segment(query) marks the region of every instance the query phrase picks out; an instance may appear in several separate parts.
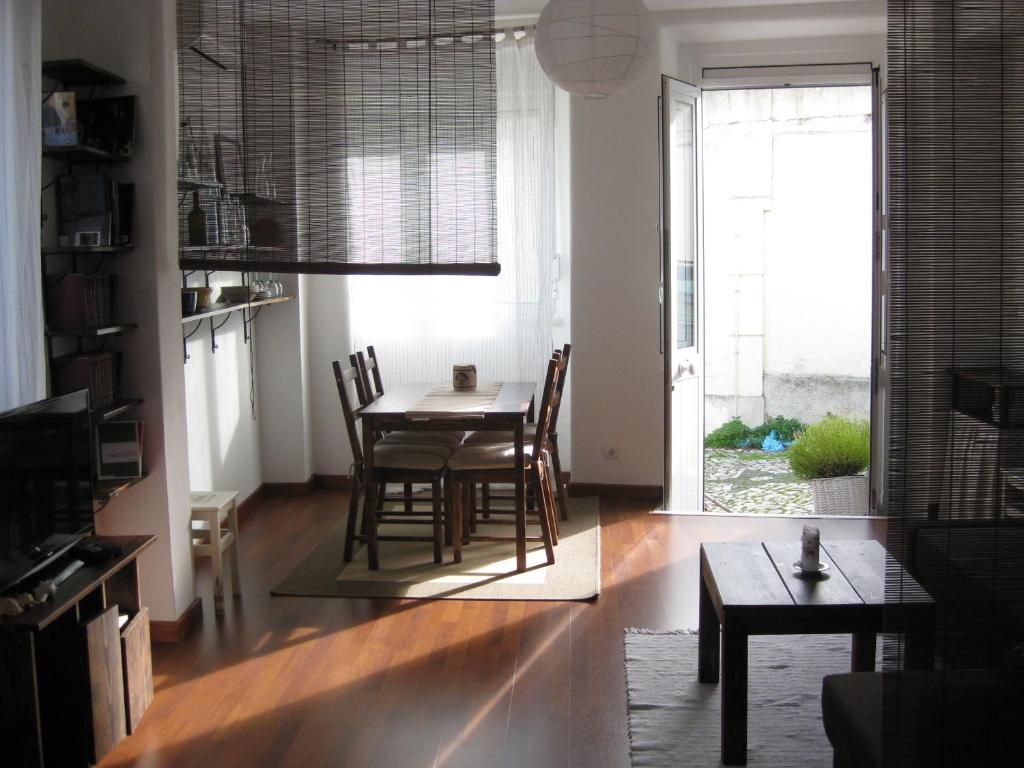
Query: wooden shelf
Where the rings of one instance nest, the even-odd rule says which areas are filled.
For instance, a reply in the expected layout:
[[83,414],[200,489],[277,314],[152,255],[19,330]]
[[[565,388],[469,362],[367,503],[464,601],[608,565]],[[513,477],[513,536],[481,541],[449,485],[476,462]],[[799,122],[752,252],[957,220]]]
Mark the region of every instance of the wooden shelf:
[[149,476],[146,472],[141,477],[107,481],[97,481],[94,485],[94,499],[101,502],[105,502],[121,494],[129,488],[141,482]]
[[230,245],[186,246],[181,247],[182,258],[190,257],[195,258],[201,258],[203,254],[238,253],[242,252],[254,254],[266,254],[281,253],[283,249],[273,246],[261,246],[236,244]]
[[120,398],[112,405],[106,408],[92,410],[93,421],[108,421],[118,417],[131,410],[143,404],[143,398]]
[[212,317],[229,313],[235,311],[282,303],[292,300],[294,296],[281,296],[268,299],[256,300],[249,302],[236,302],[212,305],[212,308],[201,311],[188,315],[182,317],[183,324]]
[[179,178],[178,183],[179,190],[207,190],[205,189],[217,190],[222,189],[223,185],[221,183],[208,181],[183,179]]
[[75,329],[71,330],[55,330],[47,329],[46,334],[51,337],[96,337],[119,334],[137,329],[137,324],[133,323],[125,323],[123,324],[113,324],[99,327]]
[[123,85],[126,81],[121,77],[81,59],[47,61],[42,63],[42,72],[43,76],[56,81],[66,88],[89,86],[100,86]]
[[86,145],[78,145],[74,146],[44,146],[42,154],[46,157],[70,164],[114,164],[127,162],[128,159],[104,150]]
[[[179,262],[180,269],[188,271],[263,271],[267,272],[288,271],[288,266],[294,264],[294,260],[278,257],[287,252],[284,248],[273,246],[185,246],[180,249]],[[273,264],[279,263],[283,266],[281,270],[274,269]],[[254,269],[251,265],[258,262],[262,265],[259,269]]]
[[230,196],[238,200],[244,204],[253,205],[291,205],[290,201],[277,198],[266,197],[255,193],[231,193]]
[[59,255],[90,254],[100,255],[125,253],[133,250],[134,246],[130,244],[125,245],[99,246],[88,246],[50,247],[42,248],[42,256]]

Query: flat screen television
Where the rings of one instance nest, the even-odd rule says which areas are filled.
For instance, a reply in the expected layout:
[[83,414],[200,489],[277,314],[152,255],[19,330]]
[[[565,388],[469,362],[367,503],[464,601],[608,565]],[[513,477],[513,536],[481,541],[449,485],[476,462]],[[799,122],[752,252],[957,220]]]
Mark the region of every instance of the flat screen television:
[[48,565],[93,529],[93,475],[91,424],[87,390],[41,401],[0,414],[0,593]]

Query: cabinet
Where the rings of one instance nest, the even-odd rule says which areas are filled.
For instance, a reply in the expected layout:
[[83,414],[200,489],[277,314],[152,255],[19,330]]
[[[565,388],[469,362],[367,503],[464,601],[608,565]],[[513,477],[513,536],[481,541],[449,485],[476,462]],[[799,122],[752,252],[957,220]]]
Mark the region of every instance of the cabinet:
[[0,617],[0,738],[4,745],[3,766],[13,768],[40,768],[44,766],[86,766],[98,761],[136,726],[144,708],[152,698],[152,671],[149,644],[148,614],[141,604],[137,557],[156,539],[150,536],[133,537],[99,537],[102,542],[119,546],[122,554],[104,563],[83,567],[63,584],[51,601],[16,617]]

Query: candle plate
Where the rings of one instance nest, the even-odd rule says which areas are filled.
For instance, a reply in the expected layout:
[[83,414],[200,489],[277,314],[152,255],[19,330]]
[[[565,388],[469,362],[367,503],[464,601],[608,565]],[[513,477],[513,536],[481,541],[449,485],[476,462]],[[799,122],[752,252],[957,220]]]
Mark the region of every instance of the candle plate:
[[825,571],[829,569],[829,564],[824,562],[819,562],[817,571],[805,571],[803,570],[799,561],[792,563],[793,569],[803,576],[814,578],[823,575]]

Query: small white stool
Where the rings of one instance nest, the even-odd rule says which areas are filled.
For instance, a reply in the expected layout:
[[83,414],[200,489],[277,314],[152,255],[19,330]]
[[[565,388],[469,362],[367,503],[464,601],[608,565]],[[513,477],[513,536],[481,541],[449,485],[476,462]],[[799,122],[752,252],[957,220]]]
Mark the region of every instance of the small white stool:
[[238,544],[238,526],[236,500],[238,491],[191,492],[191,516],[190,529],[193,557],[210,556],[213,575],[215,613],[224,613],[223,576],[223,554],[230,550],[232,588],[234,595],[240,595]]

